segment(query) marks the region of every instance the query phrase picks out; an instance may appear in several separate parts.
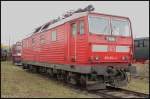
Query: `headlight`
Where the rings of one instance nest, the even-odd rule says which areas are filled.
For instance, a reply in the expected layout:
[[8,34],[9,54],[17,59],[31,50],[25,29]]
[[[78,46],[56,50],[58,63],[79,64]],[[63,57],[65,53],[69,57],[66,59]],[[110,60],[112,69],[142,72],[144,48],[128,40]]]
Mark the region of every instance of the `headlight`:
[[92,61],[101,59],[99,58],[101,57],[97,56],[93,57],[95,56],[91,56],[89,60]]
[[99,56],[97,56],[96,55],[95,60],[99,60]]

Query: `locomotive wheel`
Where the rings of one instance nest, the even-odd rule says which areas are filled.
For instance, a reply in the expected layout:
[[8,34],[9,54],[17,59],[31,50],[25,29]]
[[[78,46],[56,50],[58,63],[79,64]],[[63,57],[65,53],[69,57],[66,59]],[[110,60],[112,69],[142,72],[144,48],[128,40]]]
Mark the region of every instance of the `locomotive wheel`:
[[62,71],[61,70],[57,70],[57,79],[59,80],[63,80],[62,73]]
[[53,79],[57,80],[57,74],[55,73],[53,73]]
[[66,82],[69,83],[70,83],[70,82],[71,76],[70,78],[69,74],[67,74]]
[[81,74],[80,80],[80,84],[82,88],[86,88],[86,77],[82,75]]
[[33,66],[29,65],[29,70],[28,68],[29,72],[32,72],[32,67]]
[[25,69],[29,70],[29,65],[28,64],[24,64],[23,67]]
[[36,67],[36,72],[39,73],[39,67]]
[[33,66],[32,72],[35,73],[37,73],[37,67],[35,66]]
[[57,76],[57,80],[61,80],[61,74],[58,73]]
[[24,64],[22,64],[22,68],[25,69],[27,69],[27,66]]
[[39,71],[41,75],[45,75],[47,71],[48,70],[44,67],[39,67]]
[[32,65],[30,65],[29,70],[30,72],[35,73],[36,73],[36,67]]
[[49,78],[52,78],[54,76],[53,71],[52,69],[48,69],[47,71]]
[[68,73],[66,71],[62,74],[63,76],[63,81],[67,83],[67,79]]
[[74,74],[70,72],[68,72],[67,75],[67,81],[66,82],[71,84],[75,84],[75,82],[76,82],[74,78]]
[[81,86],[80,81],[80,75],[78,74],[76,74],[75,77],[76,86]]

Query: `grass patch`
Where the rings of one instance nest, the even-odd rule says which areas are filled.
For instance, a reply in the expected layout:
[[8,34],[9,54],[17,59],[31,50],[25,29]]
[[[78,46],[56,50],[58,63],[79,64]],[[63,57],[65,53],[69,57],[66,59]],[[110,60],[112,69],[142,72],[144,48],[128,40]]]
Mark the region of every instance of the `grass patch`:
[[[23,69],[17,66],[12,65],[11,62],[1,62],[1,97],[15,98],[54,98],[92,98],[97,97],[97,96],[89,94],[83,91],[81,92],[75,90],[67,87],[65,86],[60,82],[53,80],[51,80],[46,77],[41,76],[40,74],[36,74],[24,71]],[[149,93],[149,83],[143,79],[132,79],[128,85],[129,86],[123,87],[123,88],[132,90],[145,93]]]
[[12,97],[29,98],[39,98],[37,97],[44,98],[62,98],[60,97],[67,98],[91,98],[94,96],[86,94],[81,92],[82,93],[78,93],[76,92],[72,89],[66,88],[68,87],[63,86],[63,84],[59,82],[51,80],[45,77],[41,77],[41,75],[37,74],[29,73],[16,66],[12,65],[11,62],[1,62],[1,96],[4,97]]
[[124,88],[130,90],[131,90],[135,91],[149,94],[149,83],[144,81],[141,79],[133,79],[135,78],[131,79],[131,80],[128,85],[128,86],[122,88]]
[[134,64],[132,65],[136,66],[137,70],[139,76],[148,77],[149,77],[149,64],[147,63],[148,64],[144,64],[136,63],[138,64]]
[[128,85],[129,86],[123,87],[123,88],[135,91],[140,92],[147,93],[148,95],[149,91],[149,64],[143,64],[137,63],[139,64],[134,64],[132,65],[136,66],[137,70],[137,73],[139,77],[136,78],[132,77],[131,76],[131,80]]

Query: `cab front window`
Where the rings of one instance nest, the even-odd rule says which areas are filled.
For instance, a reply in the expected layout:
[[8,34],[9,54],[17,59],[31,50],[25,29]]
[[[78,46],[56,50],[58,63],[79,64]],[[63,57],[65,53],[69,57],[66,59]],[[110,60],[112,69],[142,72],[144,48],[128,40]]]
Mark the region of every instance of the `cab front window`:
[[89,32],[92,34],[100,34],[109,35],[110,33],[109,19],[97,16],[89,16],[89,20],[88,18],[89,22]]
[[112,17],[96,16],[90,16],[92,15],[88,16],[89,32],[89,33],[94,34],[107,35],[122,36],[131,36],[130,24],[129,20],[124,18],[124,20],[122,17],[122,19],[118,17],[113,17],[112,19]]
[[130,32],[129,21],[125,20],[113,20],[113,18],[111,22],[112,28],[112,35],[121,36],[130,36]]

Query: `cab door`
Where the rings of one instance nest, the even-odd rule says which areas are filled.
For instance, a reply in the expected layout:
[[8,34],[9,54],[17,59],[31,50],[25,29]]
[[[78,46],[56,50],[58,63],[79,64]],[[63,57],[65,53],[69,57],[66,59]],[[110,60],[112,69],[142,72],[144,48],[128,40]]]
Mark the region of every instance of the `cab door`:
[[75,62],[77,58],[77,54],[76,53],[77,47],[76,49],[77,45],[77,31],[78,33],[77,25],[77,21],[74,21],[70,23],[70,31],[71,29],[70,34],[71,34],[70,37],[70,61],[71,63],[75,63]]
[[76,63],[81,63],[79,64],[83,63],[87,63],[88,59],[88,48],[89,50],[88,43],[88,39],[86,30],[85,26],[86,27],[84,18],[80,18],[78,21],[78,26],[77,41],[77,56]]
[[87,50],[86,46],[88,45],[86,45],[87,43],[85,29],[85,25],[84,18],[80,18],[73,22],[71,22],[71,28],[70,43],[70,61],[73,63],[81,63],[86,61],[87,56],[86,52],[87,53],[86,49]]

